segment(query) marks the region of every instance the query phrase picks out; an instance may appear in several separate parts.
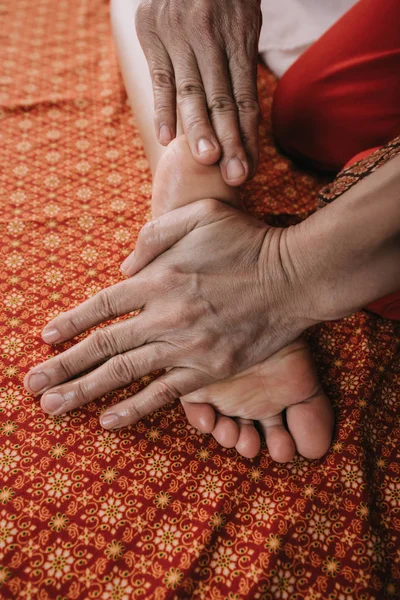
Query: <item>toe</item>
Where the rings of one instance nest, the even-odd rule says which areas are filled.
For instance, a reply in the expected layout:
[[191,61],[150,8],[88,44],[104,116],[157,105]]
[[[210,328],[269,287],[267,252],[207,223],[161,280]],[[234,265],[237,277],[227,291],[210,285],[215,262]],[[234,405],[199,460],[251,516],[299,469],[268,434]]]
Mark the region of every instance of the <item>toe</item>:
[[264,419],[259,422],[271,457],[275,462],[284,463],[291,461],[295,455],[296,450],[294,442],[290,434],[285,427],[283,423],[282,415],[278,415],[270,418]]
[[325,455],[331,444],[334,426],[334,415],[333,410],[328,398],[321,389],[319,392],[306,402],[290,406],[287,410],[287,421],[289,430],[293,437],[298,452],[307,459],[318,459]]
[[236,419],[239,427],[239,438],[235,447],[238,453],[244,457],[250,459],[256,457],[260,451],[261,442],[260,441],[260,436],[252,421],[241,419]]
[[238,442],[239,436],[239,427],[237,423],[232,419],[228,417],[221,415],[216,415],[216,423],[212,434],[215,440],[221,445],[226,448],[234,448]]
[[213,432],[215,426],[216,418],[215,410],[208,404],[193,404],[182,400],[181,402],[188,420],[191,425],[200,431],[208,434]]

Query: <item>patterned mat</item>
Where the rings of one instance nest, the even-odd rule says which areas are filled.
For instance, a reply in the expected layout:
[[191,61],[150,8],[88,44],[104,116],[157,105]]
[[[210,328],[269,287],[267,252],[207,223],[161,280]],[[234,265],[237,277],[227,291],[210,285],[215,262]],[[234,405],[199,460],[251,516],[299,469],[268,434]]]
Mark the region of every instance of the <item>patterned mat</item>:
[[[141,143],[126,101],[108,23],[108,4],[103,0],[0,0],[0,188],[1,192],[0,349],[0,599],[50,600],[79,599],[129,600],[133,598],[245,600],[338,600],[398,598],[400,593],[400,456],[399,452],[400,326],[363,312],[341,321],[317,327],[309,335],[324,385],[336,408],[337,427],[331,452],[321,461],[308,461],[298,457],[285,467],[272,462],[265,448],[256,460],[241,459],[234,450],[224,450],[189,426],[178,402],[129,428],[116,433],[104,432],[97,419],[104,408],[146,385],[150,377],[65,416],[50,418],[41,411],[38,400],[23,390],[22,381],[28,369],[56,352],[41,341],[40,332],[46,321],[120,279],[119,264],[132,248],[139,230],[150,216],[151,179]],[[296,167],[278,153],[270,133],[269,112],[275,81],[263,67],[260,72],[260,90],[265,118],[262,127],[262,166],[244,193],[252,213],[275,224],[294,222],[315,209],[317,193],[324,181]]]

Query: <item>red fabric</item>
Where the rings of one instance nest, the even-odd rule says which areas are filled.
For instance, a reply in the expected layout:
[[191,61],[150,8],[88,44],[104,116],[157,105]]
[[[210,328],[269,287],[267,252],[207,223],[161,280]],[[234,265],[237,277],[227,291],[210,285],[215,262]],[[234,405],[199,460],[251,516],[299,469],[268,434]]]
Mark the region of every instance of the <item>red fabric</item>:
[[[28,369],[75,342],[52,348],[43,343],[39,334],[44,324],[61,311],[71,308],[99,290],[120,280],[119,264],[133,247],[139,230],[150,216],[151,176],[120,79],[109,26],[108,4],[102,0],[4,0],[1,4],[0,69],[1,200],[0,229],[0,600],[132,600],[362,600],[396,599],[399,594],[400,495],[399,476],[400,325],[363,312],[341,321],[318,326],[308,333],[321,377],[336,410],[337,426],[332,448],[322,461],[308,461],[298,457],[287,465],[273,464],[265,447],[254,461],[245,460],[189,427],[178,401],[121,432],[105,432],[97,421],[102,411],[148,383],[150,376],[61,417],[52,418],[43,413],[37,399],[26,392],[21,384]],[[271,136],[270,107],[275,81],[263,68],[259,83],[264,120],[261,131],[261,169],[246,187],[245,198],[251,213],[274,224],[294,223],[315,210],[318,190],[326,180],[298,167],[278,152]]]
[[278,85],[274,102],[273,115],[274,133],[280,145],[293,157],[305,160],[308,164],[324,170],[339,171],[355,155],[370,148],[383,145],[400,134],[400,2],[396,0],[361,0],[291,66]]
[[[300,58],[284,76],[279,83],[274,101],[273,120],[274,133],[280,145],[292,156],[318,169],[338,171],[346,165],[368,156],[372,151],[400,134],[400,2],[396,0],[361,0],[347,13]],[[400,320],[400,291],[387,298],[381,298],[366,308],[389,319]]]

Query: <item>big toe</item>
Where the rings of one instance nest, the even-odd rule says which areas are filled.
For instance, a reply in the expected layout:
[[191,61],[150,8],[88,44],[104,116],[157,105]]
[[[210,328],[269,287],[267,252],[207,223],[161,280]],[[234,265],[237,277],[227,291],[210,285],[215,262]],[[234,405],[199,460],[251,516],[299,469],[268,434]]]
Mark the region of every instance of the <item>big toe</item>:
[[307,459],[317,459],[322,457],[328,450],[331,444],[334,427],[334,414],[333,409],[326,394],[321,390],[311,398],[305,402],[290,406],[287,410],[287,420],[288,428],[292,435],[298,452]]

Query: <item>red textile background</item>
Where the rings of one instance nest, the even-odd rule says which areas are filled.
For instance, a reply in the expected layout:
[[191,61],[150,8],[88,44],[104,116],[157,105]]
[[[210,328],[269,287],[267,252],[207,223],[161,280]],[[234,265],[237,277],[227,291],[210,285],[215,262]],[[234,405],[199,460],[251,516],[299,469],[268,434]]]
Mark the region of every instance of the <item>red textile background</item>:
[[[234,450],[223,450],[208,436],[203,436],[189,426],[178,402],[125,430],[113,434],[100,428],[98,418],[105,407],[144,385],[149,378],[62,417],[50,418],[41,411],[38,400],[25,392],[21,384],[28,369],[56,352],[41,341],[40,330],[50,318],[120,279],[119,264],[133,246],[138,232],[149,216],[151,179],[138,134],[127,106],[110,33],[107,2],[100,0],[2,0],[0,4],[0,151],[1,155],[0,382],[0,598],[53,600],[84,599],[127,600],[138,597],[158,599],[243,599],[338,600],[399,598],[400,585],[400,456],[399,452],[400,326],[363,312],[342,321],[317,327],[309,334],[324,385],[336,408],[337,427],[331,452],[320,462],[297,458],[286,466],[273,463],[265,449],[253,462],[239,457]],[[304,216],[316,208],[316,193],[323,182],[295,167],[278,153],[271,138],[269,116],[274,80],[264,68],[260,71],[260,89],[265,120],[262,126],[262,165],[256,178],[245,189],[247,204],[256,215],[279,225]]]

